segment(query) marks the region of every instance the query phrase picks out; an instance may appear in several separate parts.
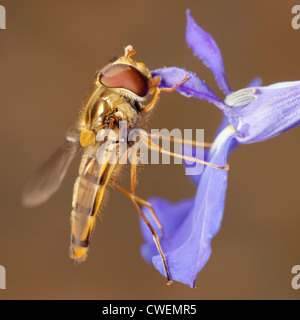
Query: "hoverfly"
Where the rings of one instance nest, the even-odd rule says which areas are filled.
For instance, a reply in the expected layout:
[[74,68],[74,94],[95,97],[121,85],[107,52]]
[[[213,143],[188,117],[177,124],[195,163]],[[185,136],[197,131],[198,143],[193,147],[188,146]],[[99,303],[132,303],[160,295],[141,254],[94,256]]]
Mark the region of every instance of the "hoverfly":
[[[86,259],[91,236],[96,217],[102,208],[104,196],[108,185],[112,185],[132,200],[139,214],[147,225],[152,233],[154,241],[163,262],[168,285],[172,283],[166,259],[160,244],[160,239],[155,230],[141,210],[140,205],[148,207],[158,227],[162,231],[162,227],[150,203],[135,195],[137,162],[132,160],[137,159],[137,151],[130,149],[125,153],[126,157],[132,156],[130,176],[130,191],[127,191],[115,182],[117,174],[123,166],[120,162],[111,160],[119,153],[119,139],[110,144],[110,148],[102,148],[104,143],[103,132],[108,129],[117,134],[120,121],[126,121],[128,131],[140,126],[142,114],[149,112],[153,109],[162,91],[171,92],[187,80],[188,76],[175,86],[171,88],[159,88],[161,80],[159,76],[152,77],[146,65],[131,59],[136,52],[130,45],[125,48],[125,55],[109,64],[97,73],[94,79],[94,87],[84,104],[76,125],[67,131],[65,142],[41,168],[26,186],[23,195],[23,204],[30,207],[38,205],[46,201],[59,187],[71,162],[77,153],[83,153],[79,169],[79,173],[74,186],[71,219],[71,258],[75,261],[80,262]],[[152,142],[150,136],[143,136],[141,139],[144,144],[161,152],[168,152]],[[152,94],[152,100],[146,105],[141,104]],[[101,162],[97,157],[101,148]],[[131,147],[134,142],[124,141]],[[194,158],[180,156],[184,159],[190,160]],[[226,168],[208,164],[220,169]],[[207,164],[203,161],[199,160],[200,163]]]

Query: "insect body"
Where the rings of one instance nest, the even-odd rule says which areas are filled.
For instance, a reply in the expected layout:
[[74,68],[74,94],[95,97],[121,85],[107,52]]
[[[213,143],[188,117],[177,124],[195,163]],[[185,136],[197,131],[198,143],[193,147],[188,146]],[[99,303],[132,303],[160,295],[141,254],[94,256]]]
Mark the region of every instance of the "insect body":
[[[79,174],[74,186],[71,219],[72,223],[71,254],[72,259],[79,262],[86,259],[91,236],[97,214],[101,211],[104,196],[109,182],[113,182],[115,187],[132,200],[139,213],[152,232],[155,243],[164,263],[168,284],[172,283],[165,257],[161,248],[158,235],[140,209],[140,205],[148,206],[159,228],[162,228],[150,204],[135,196],[136,174],[136,162],[132,160],[130,176],[131,180],[130,193],[118,185],[113,181],[122,166],[118,161],[120,150],[118,138],[120,121],[126,121],[128,131],[141,126],[141,115],[153,109],[161,91],[171,91],[188,79],[186,78],[175,87],[169,89],[159,88],[160,77],[152,77],[145,64],[136,62],[131,57],[136,53],[132,46],[127,46],[123,57],[108,65],[95,75],[94,87],[84,105],[77,122],[67,133],[65,143],[40,169],[26,186],[23,196],[23,205],[28,206],[34,206],[43,203],[58,189],[70,163],[78,152],[82,152],[82,158],[79,170]],[[106,130],[111,130],[117,138],[110,144],[110,148],[103,148]],[[137,157],[137,151],[129,150],[124,156],[129,157],[130,152],[133,159]],[[154,98],[146,106],[142,103],[152,94]],[[150,141],[148,137],[144,137],[144,142],[147,146]],[[126,142],[131,148],[133,142]],[[102,157],[99,162],[99,153]]]
[[[101,154],[106,153],[101,162],[97,157],[97,152],[103,141],[97,141],[105,129],[113,130],[118,136],[119,125],[120,121],[126,121],[127,129],[130,130],[137,127],[142,107],[140,101],[144,100],[150,90],[153,79],[149,71],[144,64],[138,63],[131,59],[131,55],[136,52],[129,45],[125,50],[125,56],[110,64],[98,73],[95,78],[95,87],[88,99],[80,116],[78,127],[80,134],[80,144],[84,149],[78,177],[75,184],[73,199],[72,224],[72,258],[77,261],[85,260],[93,227],[95,222],[95,218],[101,207],[108,183],[112,180],[115,175],[120,168],[117,162],[119,149],[118,142],[111,146],[114,150],[106,150],[104,147]],[[114,155],[115,159],[111,159]]]

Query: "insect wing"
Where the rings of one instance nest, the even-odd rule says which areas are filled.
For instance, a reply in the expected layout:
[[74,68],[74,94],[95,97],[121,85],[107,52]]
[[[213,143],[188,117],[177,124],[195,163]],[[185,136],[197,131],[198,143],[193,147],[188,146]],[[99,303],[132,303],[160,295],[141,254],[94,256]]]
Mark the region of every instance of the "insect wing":
[[59,147],[53,155],[41,166],[30,180],[29,180],[24,189],[22,197],[22,201],[23,205],[27,207],[31,207],[39,205],[47,201],[59,188],[66,174],[68,168],[71,162],[75,157],[81,148],[80,144],[72,141],[66,140],[63,145]]

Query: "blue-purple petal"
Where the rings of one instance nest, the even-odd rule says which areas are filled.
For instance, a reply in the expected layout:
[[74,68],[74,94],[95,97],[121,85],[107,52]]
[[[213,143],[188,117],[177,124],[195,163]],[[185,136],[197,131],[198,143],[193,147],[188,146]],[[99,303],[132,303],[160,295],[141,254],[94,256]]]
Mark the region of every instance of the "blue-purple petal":
[[233,125],[240,134],[237,138],[238,142],[242,144],[260,142],[271,138],[300,124],[300,81],[292,82],[280,83],[266,87],[255,88],[253,94],[255,98],[252,102],[244,107],[234,110],[239,117],[239,120],[237,124]]
[[226,106],[222,100],[200,79],[193,73],[189,72],[184,69],[175,67],[170,67],[168,68],[157,69],[152,71],[151,70],[152,76],[161,76],[161,82],[160,87],[169,88],[173,87],[179,83],[183,80],[185,76],[189,76],[189,79],[186,81],[176,89],[180,93],[188,97],[195,97],[200,99],[205,100],[215,105],[223,111]]
[[[204,153],[203,154],[203,160],[206,161],[207,161],[208,156],[209,152],[210,149],[208,148],[200,148],[197,151],[197,147],[192,146],[184,145],[182,154],[189,157],[194,157],[198,154]],[[201,179],[202,171],[200,174],[192,175],[187,174],[194,184],[197,186],[199,183],[200,177]],[[187,161],[183,161],[185,168],[190,168],[195,166],[195,164],[191,164]]]
[[[161,198],[152,198],[148,201],[151,203],[153,209],[164,228],[164,238],[171,238],[173,235],[183,223],[187,217],[192,208],[194,203],[194,199],[188,199],[173,203]],[[158,252],[154,243],[152,234],[147,226],[142,219],[140,219],[141,227],[142,234],[146,242],[141,248],[142,255],[146,261],[151,262],[153,256],[158,255]],[[143,211],[149,221],[156,231],[159,237],[163,236],[162,235],[160,230],[156,224],[148,208],[144,206]],[[175,247],[181,244],[176,241],[175,240],[173,244]],[[184,241],[183,237],[178,238],[179,241]],[[188,231],[186,237],[188,236],[190,230],[186,230]]]
[[[174,67],[154,70],[151,75],[161,77],[161,87],[169,88],[178,84],[187,74],[190,78],[175,90],[186,96],[199,98],[214,104],[223,111],[224,115],[222,122],[217,131],[217,136],[209,153],[205,155],[205,160],[224,167],[231,151],[240,144],[253,143],[266,140],[300,124],[300,82],[288,82],[262,87],[260,78],[256,78],[244,89],[232,93],[225,74],[223,61],[221,53],[212,36],[199,27],[188,9],[187,16],[186,40],[196,56],[212,71],[219,86],[226,95],[225,103],[201,80],[194,74],[185,70]],[[198,273],[205,265],[211,255],[211,241],[220,229],[224,210],[225,195],[227,186],[227,171],[206,166],[201,175],[190,177],[197,186],[195,198],[173,203],[157,197],[149,200],[161,223],[165,232],[161,240],[162,248],[165,254],[171,278],[194,287],[195,280]],[[152,234],[141,219],[141,227],[145,242],[142,247],[142,255],[148,262],[152,262],[159,272],[165,276],[164,264],[153,241]],[[148,208],[143,208],[143,211],[160,236],[162,235]],[[184,155],[190,155],[194,148],[187,148]]]
[[193,51],[196,56],[203,61],[204,64],[212,71],[219,86],[223,91],[228,96],[232,91],[228,83],[224,70],[224,66],[222,56],[219,48],[212,36],[201,28],[196,22],[192,16],[189,9],[187,13],[186,41],[188,45]]
[[248,85],[247,87],[249,88],[250,87],[258,87],[262,86],[262,79],[259,77],[257,77],[253,79],[252,80]]
[[[161,220],[163,226],[166,230],[165,235],[161,242],[167,261],[170,271],[171,278],[194,287],[195,280],[198,273],[206,263],[210,256],[211,252],[211,239],[219,230],[223,216],[225,196],[227,184],[227,171],[214,168],[207,166],[201,175],[195,199],[187,200],[183,209],[177,204],[172,204],[161,199],[157,199],[150,201],[155,208],[155,212]],[[216,139],[209,155],[208,160],[213,163],[223,166],[227,163],[227,158],[230,152],[230,145],[234,135],[234,130],[229,127],[224,130]],[[161,258],[157,253],[150,233],[145,229],[146,227],[142,224],[142,229],[146,242],[142,247],[143,256],[149,261],[152,253],[153,254],[152,261],[155,267],[165,276],[165,273]],[[144,212],[149,216],[149,210],[144,207]]]

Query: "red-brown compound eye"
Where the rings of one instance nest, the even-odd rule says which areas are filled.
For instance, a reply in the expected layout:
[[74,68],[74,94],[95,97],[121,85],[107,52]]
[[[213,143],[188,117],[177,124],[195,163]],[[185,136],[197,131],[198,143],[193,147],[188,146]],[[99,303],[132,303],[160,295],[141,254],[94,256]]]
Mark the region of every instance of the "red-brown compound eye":
[[148,92],[148,82],[146,78],[140,71],[133,67],[129,65],[125,64],[110,64],[103,69],[99,77],[100,83],[110,88],[120,88],[128,90],[140,97],[145,97]]

